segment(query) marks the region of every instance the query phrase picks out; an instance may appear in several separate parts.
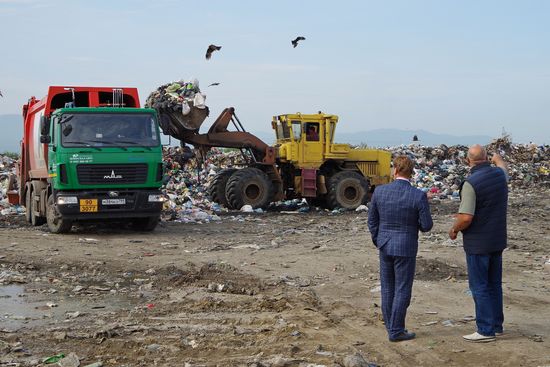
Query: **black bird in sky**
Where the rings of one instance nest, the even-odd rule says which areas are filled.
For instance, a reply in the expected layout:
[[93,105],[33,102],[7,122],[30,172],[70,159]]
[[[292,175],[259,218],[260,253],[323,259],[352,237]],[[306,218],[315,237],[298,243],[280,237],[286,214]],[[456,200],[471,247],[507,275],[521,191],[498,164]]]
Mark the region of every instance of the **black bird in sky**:
[[302,36],[298,36],[297,38],[291,41],[292,44],[295,49],[298,45],[298,42],[301,41],[305,40],[306,38]]
[[208,61],[211,57],[213,52],[215,51],[219,51],[222,47],[211,44],[208,48],[206,54],[206,58]]
[[218,82],[214,82],[216,83],[210,83],[212,84],[208,85],[208,87],[213,86],[217,86],[221,84]]
[[3,95],[1,91],[0,92],[0,97],[3,97]]

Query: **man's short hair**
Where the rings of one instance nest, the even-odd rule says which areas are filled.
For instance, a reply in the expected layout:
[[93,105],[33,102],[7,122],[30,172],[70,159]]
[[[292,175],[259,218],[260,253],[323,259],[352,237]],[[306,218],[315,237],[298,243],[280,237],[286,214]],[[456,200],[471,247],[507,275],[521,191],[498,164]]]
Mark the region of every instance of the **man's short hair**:
[[402,175],[407,176],[412,176],[412,175],[414,168],[415,163],[407,156],[405,155],[399,155],[393,159],[393,167],[395,168],[396,172]]

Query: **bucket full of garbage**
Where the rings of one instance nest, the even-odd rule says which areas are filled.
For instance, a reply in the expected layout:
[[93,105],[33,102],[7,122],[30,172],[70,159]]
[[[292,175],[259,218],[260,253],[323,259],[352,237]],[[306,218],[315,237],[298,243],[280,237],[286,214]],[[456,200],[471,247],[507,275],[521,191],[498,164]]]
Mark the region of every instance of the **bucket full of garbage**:
[[198,130],[206,118],[209,114],[209,110],[205,103],[206,96],[200,91],[198,79],[192,79],[189,81],[180,80],[165,84],[159,87],[149,95],[144,106],[156,109],[159,116],[159,122],[164,134],[173,136],[177,138],[185,135],[186,131],[190,131]]

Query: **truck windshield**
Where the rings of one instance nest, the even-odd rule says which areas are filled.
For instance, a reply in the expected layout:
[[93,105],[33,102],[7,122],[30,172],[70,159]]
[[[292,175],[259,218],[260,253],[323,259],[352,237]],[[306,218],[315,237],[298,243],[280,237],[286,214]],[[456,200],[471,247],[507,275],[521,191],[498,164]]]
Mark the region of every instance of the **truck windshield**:
[[134,146],[152,147],[159,145],[158,133],[154,117],[150,114],[130,114],[118,113],[114,114],[100,113],[75,113],[73,114],[64,114],[60,119],[61,140],[63,147],[82,147],[83,145],[95,147],[114,147],[118,146],[123,147]]

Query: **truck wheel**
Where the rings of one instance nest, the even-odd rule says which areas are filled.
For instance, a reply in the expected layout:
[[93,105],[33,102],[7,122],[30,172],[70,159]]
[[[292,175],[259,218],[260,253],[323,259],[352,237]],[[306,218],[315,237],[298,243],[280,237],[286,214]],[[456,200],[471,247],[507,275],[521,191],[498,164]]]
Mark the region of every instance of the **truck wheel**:
[[27,184],[26,186],[25,195],[25,218],[28,223],[31,223],[31,189],[30,185]]
[[30,214],[31,220],[31,224],[34,226],[40,226],[46,223],[46,218],[42,216],[36,215],[35,214],[34,215],[36,202],[32,197],[34,195],[34,191],[32,191],[30,197],[30,205],[29,207],[31,212]]
[[226,186],[226,198],[231,208],[238,209],[245,205],[250,205],[254,208],[260,208],[265,207],[270,203],[273,196],[273,186],[266,173],[256,168],[249,167],[235,171],[229,179]]
[[56,206],[54,204],[53,195],[49,197],[47,205],[47,214],[46,218],[49,230],[53,233],[66,233],[71,231],[72,225],[72,220],[64,219],[57,210]]
[[230,207],[225,195],[227,183],[232,174],[237,170],[235,169],[225,169],[216,174],[208,190],[210,200],[231,209],[236,209]]
[[333,175],[329,180],[327,198],[327,204],[331,210],[340,207],[340,208],[349,209],[354,209],[366,202],[368,198],[369,184],[368,180],[359,173],[352,171],[342,171]]
[[132,223],[132,227],[136,230],[140,231],[149,232],[153,231],[156,227],[159,222],[161,216],[157,215],[155,216],[148,217],[142,218],[137,218],[133,219]]

